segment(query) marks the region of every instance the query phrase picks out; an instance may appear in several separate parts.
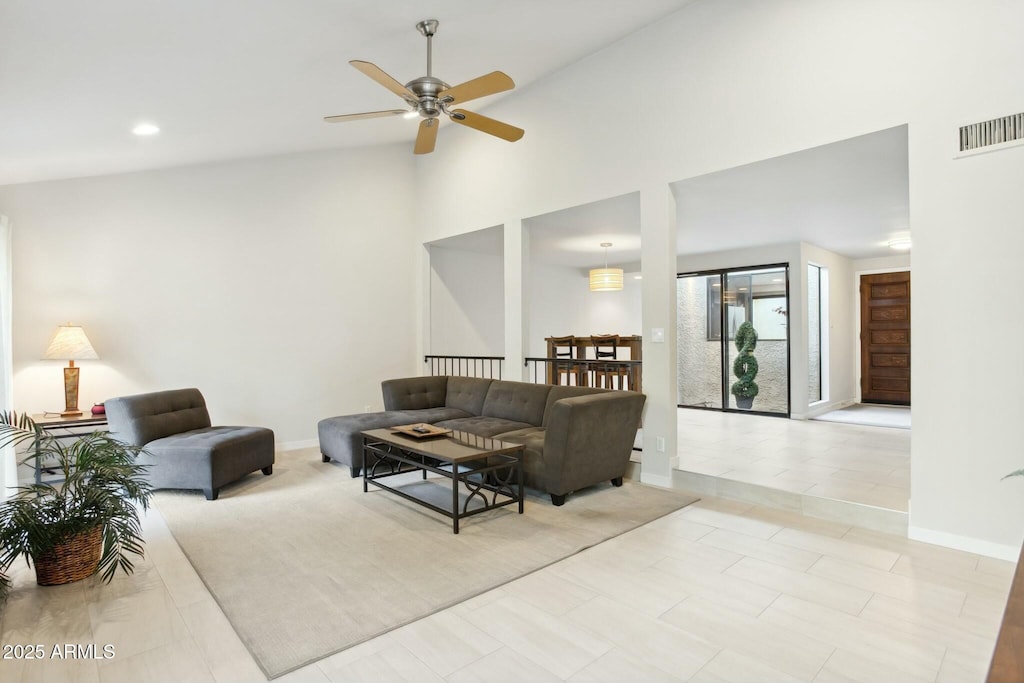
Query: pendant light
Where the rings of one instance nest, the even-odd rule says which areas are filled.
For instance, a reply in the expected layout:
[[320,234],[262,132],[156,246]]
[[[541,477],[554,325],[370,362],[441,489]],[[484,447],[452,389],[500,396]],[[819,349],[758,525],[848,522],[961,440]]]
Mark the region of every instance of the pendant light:
[[589,276],[590,290],[595,292],[604,291],[619,291],[623,290],[624,272],[622,268],[609,268],[607,264],[607,249],[613,245],[609,242],[604,242],[599,245],[605,249],[605,267],[593,269],[589,270]]

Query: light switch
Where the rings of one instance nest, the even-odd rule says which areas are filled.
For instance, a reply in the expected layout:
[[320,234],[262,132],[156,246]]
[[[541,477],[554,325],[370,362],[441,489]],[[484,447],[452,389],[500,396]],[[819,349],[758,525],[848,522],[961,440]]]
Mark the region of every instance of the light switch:
[[652,342],[659,343],[665,343],[665,333],[664,328],[652,328],[651,332]]

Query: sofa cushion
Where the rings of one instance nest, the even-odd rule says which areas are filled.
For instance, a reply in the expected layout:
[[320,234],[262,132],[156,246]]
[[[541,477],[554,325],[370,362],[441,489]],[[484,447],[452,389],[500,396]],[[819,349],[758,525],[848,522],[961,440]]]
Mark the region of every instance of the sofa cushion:
[[453,376],[448,378],[446,399],[443,405],[449,408],[454,408],[464,411],[469,415],[477,416],[482,414],[483,404],[493,380],[484,378],[458,377]]
[[455,408],[441,407],[435,408],[428,408],[420,410],[409,410],[399,411],[407,418],[405,422],[398,424],[417,423],[421,422],[433,424],[441,421],[469,417],[473,416],[466,411]]
[[548,395],[543,416],[542,426],[547,427],[554,404],[560,399],[606,392],[610,390],[600,388],[558,385],[552,387]]
[[197,388],[188,388],[112,398],[106,402],[106,413],[112,436],[126,443],[140,447],[152,441],[183,432],[210,427],[211,421],[203,396]]
[[417,410],[445,406],[446,389],[448,377],[443,376],[426,376],[382,381],[382,390],[385,410]]
[[323,455],[335,461],[354,467],[361,467],[363,462],[363,447],[361,431],[390,427],[424,420],[412,418],[408,413],[401,411],[389,411],[385,412],[364,413],[326,418],[318,422],[318,430],[320,450]]
[[185,432],[154,440],[145,445],[146,457],[140,457],[139,463],[151,465],[149,479],[154,488],[205,488],[209,486],[218,488],[258,469],[272,465],[274,461],[274,435],[271,430],[257,427],[227,426],[215,426]]
[[524,423],[528,426],[541,426],[547,399],[551,385],[538,385],[520,382],[504,381],[499,380],[491,383],[480,415]]
[[500,418],[485,416],[472,416],[463,418],[454,419],[437,422],[436,426],[457,431],[464,431],[481,436],[492,437],[497,434],[529,428],[535,426],[528,423],[514,421]]

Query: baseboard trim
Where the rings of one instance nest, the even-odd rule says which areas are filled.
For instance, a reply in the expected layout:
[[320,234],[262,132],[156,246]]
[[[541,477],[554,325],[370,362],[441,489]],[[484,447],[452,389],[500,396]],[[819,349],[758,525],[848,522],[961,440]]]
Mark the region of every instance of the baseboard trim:
[[831,401],[824,403],[818,403],[808,408],[804,414],[804,419],[813,419],[813,418],[831,411],[845,408],[855,404],[857,401],[854,399],[846,399],[837,401]]
[[908,529],[908,537],[912,540],[919,541],[1013,562],[1017,561],[1021,551],[1021,547],[996,543],[970,537],[918,527],[910,525]]
[[315,447],[319,445],[318,439],[309,439],[305,440],[277,443],[274,450],[278,452],[283,452],[308,448]]
[[640,479],[641,483],[648,484],[665,488],[672,488],[672,480],[671,476],[667,477],[646,473],[645,473],[641,467]]

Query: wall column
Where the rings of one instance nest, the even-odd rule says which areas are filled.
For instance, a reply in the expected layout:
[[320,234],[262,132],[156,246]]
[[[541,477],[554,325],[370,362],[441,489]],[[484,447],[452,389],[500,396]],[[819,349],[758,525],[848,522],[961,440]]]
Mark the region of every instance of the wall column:
[[529,234],[520,217],[505,221],[503,226],[504,290],[504,355],[505,359],[503,379],[523,382],[526,378],[526,370],[524,366],[525,351],[528,347],[529,323]]
[[[12,299],[12,244],[10,223],[6,216],[0,215],[0,411],[14,411],[13,398]],[[14,487],[18,487],[17,472],[17,460],[14,446],[6,446],[0,450],[0,502],[14,493]]]
[[418,252],[416,260],[417,276],[419,281],[418,294],[418,300],[416,309],[417,323],[421,331],[416,350],[417,356],[416,361],[418,369],[418,374],[428,375],[430,366],[422,361],[425,355],[432,353],[432,337],[431,286],[432,278],[431,273],[432,269],[430,248],[426,245],[422,244],[417,247]]
[[676,205],[668,184],[651,182],[641,188],[641,237],[643,352],[642,385],[647,398],[643,426],[643,451],[641,481],[659,486],[671,486],[673,465],[677,462],[677,378],[676,243]]

